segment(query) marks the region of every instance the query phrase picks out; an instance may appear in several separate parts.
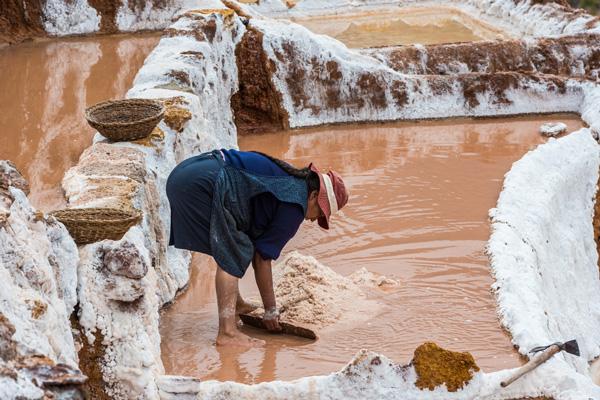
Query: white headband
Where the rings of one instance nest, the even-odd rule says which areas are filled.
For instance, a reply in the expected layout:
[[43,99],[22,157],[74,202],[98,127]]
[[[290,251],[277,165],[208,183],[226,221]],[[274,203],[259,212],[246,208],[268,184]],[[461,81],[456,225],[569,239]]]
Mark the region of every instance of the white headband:
[[335,194],[333,190],[333,187],[332,182],[330,178],[327,174],[322,174],[323,179],[325,186],[329,204],[330,206],[331,215],[335,215],[338,211],[338,206]]

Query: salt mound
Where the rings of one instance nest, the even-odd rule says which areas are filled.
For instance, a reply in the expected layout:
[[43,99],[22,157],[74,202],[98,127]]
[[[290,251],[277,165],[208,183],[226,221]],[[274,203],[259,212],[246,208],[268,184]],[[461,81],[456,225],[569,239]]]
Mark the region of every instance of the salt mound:
[[547,122],[549,123],[545,123],[540,126],[539,130],[542,135],[550,137],[554,137],[558,135],[567,131],[567,125],[563,123],[559,122]]
[[[291,252],[279,263],[273,269],[274,289],[281,315],[281,320],[317,327],[322,327],[336,322],[347,321],[355,322],[366,319],[378,305],[375,301],[369,300],[360,288],[352,280],[337,273],[330,268],[320,263],[314,258],[310,256],[305,256],[297,252]],[[369,313],[362,312],[368,309]]]
[[363,267],[351,274],[349,277],[356,285],[363,287],[367,287],[383,289],[387,289],[394,288],[399,286],[399,282],[396,280],[383,275],[372,272]]

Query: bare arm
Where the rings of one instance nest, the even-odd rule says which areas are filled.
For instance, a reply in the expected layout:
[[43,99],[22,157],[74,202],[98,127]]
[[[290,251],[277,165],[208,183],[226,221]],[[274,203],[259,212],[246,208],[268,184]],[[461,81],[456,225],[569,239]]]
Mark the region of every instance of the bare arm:
[[275,296],[273,288],[271,259],[266,260],[256,251],[253,258],[253,264],[256,282],[261,296],[265,311],[265,315],[264,320],[265,324],[270,331],[279,331],[280,329]]

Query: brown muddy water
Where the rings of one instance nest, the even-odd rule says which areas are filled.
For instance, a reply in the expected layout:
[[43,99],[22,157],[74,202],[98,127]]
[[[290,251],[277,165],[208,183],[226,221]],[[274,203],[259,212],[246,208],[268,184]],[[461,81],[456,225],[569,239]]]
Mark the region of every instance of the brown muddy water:
[[60,183],[66,170],[75,164],[83,150],[91,144],[94,132],[84,119],[84,111],[87,106],[104,100],[122,98],[130,87],[136,74],[148,54],[156,45],[159,39],[157,34],[140,34],[90,37],[32,42],[0,49],[0,69],[3,78],[0,82],[0,124],[0,159],[12,160],[29,181],[31,188],[30,200],[35,207],[47,211],[61,207],[65,202]]
[[[359,325],[333,327],[322,333],[317,343],[247,331],[268,341],[266,346],[239,353],[235,350],[214,348],[217,320],[214,287],[214,262],[205,256],[195,254],[189,289],[161,315],[162,357],[168,374],[191,375],[206,379],[231,380],[250,383],[279,379],[288,380],[310,375],[325,374],[338,370],[361,348],[382,353],[400,363],[410,362],[415,347],[425,341],[434,341],[446,348],[471,352],[484,370],[489,371],[520,365],[519,358],[497,320],[494,299],[490,291],[492,281],[484,249],[489,236],[488,210],[495,206],[505,174],[516,160],[545,140],[538,132],[539,125],[548,121],[563,121],[572,132],[583,125],[574,114],[479,120],[464,119],[441,121],[337,126],[241,137],[239,143],[241,149],[263,151],[302,167],[312,161],[323,169],[334,168],[344,177],[351,194],[350,201],[339,216],[334,217],[330,231],[321,230],[315,223],[306,222],[284,251],[296,250],[316,258],[342,275],[348,275],[362,267],[400,280],[399,290],[371,295],[385,306],[366,322]],[[241,283],[242,294],[258,298],[251,267]]]
[[453,8],[435,7],[416,7],[402,9],[393,12],[379,13],[365,13],[349,15],[302,18],[291,18],[295,22],[303,25],[315,33],[324,34],[335,38],[352,48],[359,48],[417,44],[433,44],[463,42],[482,40],[492,40],[507,37],[506,33],[499,29],[474,18]]

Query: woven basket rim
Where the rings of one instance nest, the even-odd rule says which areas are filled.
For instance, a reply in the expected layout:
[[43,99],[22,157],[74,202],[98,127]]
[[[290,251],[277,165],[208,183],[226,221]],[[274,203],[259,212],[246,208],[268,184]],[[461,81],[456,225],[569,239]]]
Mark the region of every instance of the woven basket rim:
[[[49,214],[62,220],[69,221],[88,221],[93,223],[97,221],[108,222],[121,222],[140,218],[142,214],[139,210],[135,209],[131,210],[127,210],[107,207],[106,208],[100,207],[95,207],[91,208],[69,208],[51,211]],[[108,218],[94,219],[84,217],[85,213],[89,215],[95,213],[112,213],[119,214],[119,217],[111,218],[108,215]],[[69,218],[69,214],[79,214],[77,218],[73,217]]]
[[[149,122],[155,119],[163,117],[166,110],[164,105],[160,101],[151,99],[122,99],[120,100],[109,100],[98,103],[86,108],[85,113],[85,118],[91,123],[107,127],[114,127],[135,125]],[[151,116],[127,122],[105,122],[99,121],[93,117],[92,113],[97,110],[115,105],[127,104],[125,103],[133,103],[149,105],[157,107],[157,113]]]

